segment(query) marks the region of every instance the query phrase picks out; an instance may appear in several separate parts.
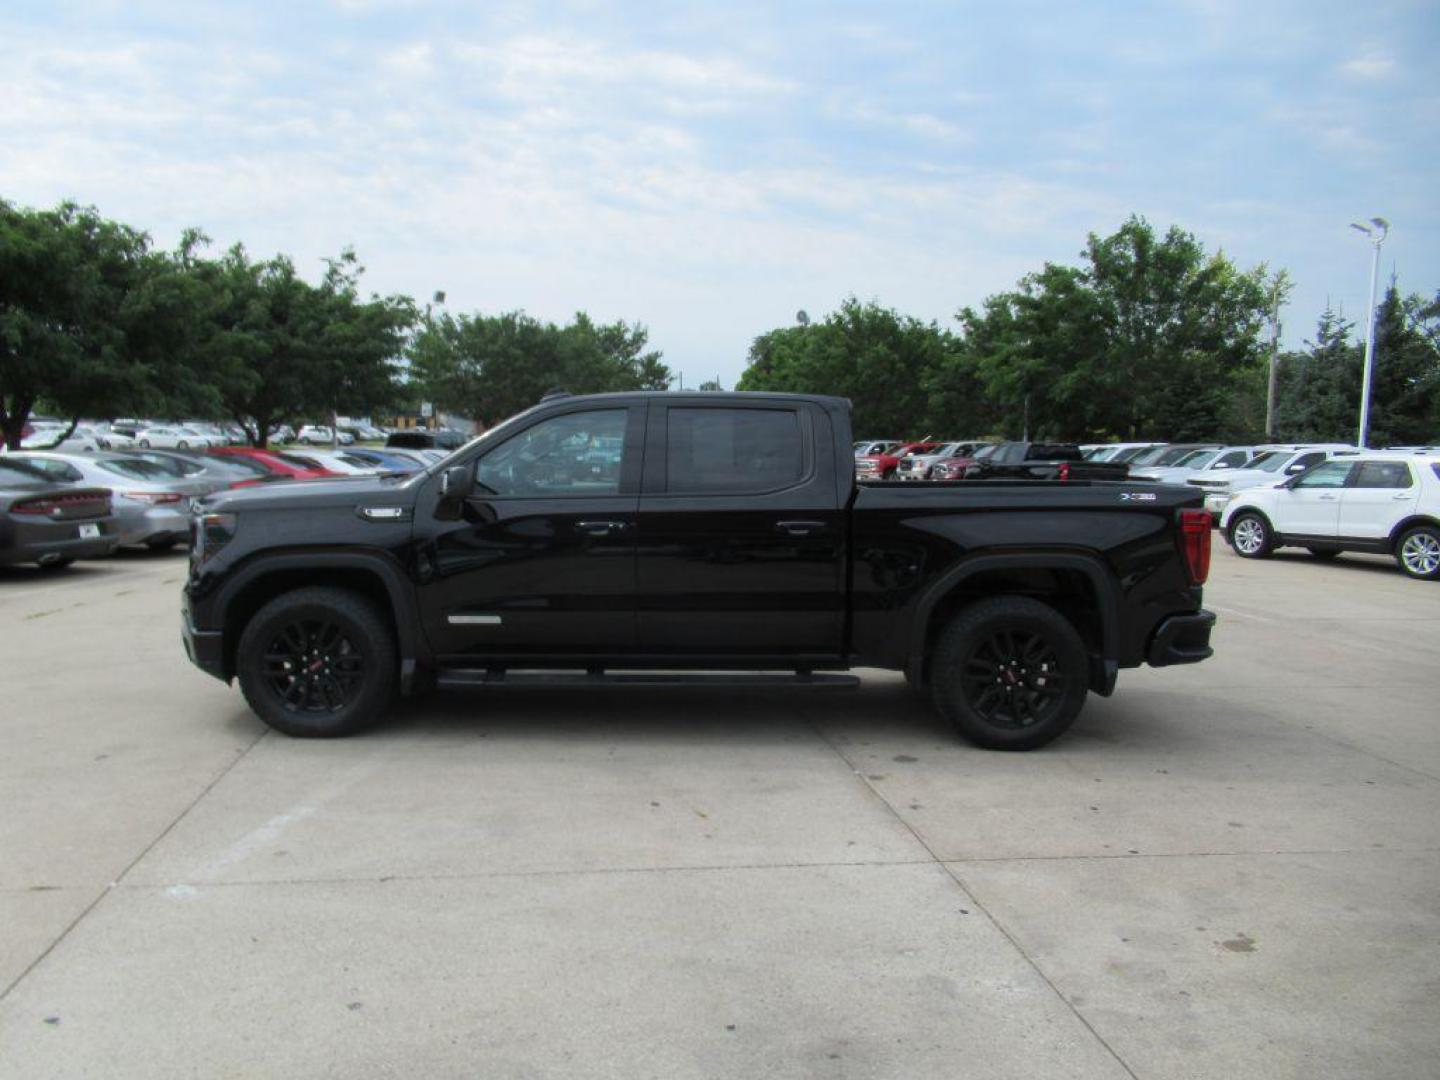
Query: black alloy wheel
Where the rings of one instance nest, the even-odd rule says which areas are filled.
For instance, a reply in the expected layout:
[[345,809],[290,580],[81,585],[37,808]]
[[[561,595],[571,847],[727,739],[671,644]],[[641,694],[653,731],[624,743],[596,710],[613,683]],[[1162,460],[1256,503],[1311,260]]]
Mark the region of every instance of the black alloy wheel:
[[327,617],[301,619],[281,625],[268,645],[264,658],[266,674],[270,687],[287,711],[335,713],[353,699],[364,680],[366,659],[339,623]]
[[961,677],[967,702],[986,723],[1001,728],[1019,730],[1040,723],[1057,709],[1063,696],[1065,678],[1053,644],[1044,634],[1025,630],[996,628],[988,635],[976,640],[965,662]]
[[970,741],[986,748],[1021,750],[1045,745],[1070,727],[1083,706],[1089,691],[1089,654],[1077,630],[1063,614],[1039,600],[1018,596],[1003,596],[980,601],[962,610],[944,631],[931,658],[931,683],[935,705]]
[[339,588],[307,588],[280,595],[262,607],[245,627],[238,646],[236,665],[242,691],[253,710],[270,726],[295,737],[328,737],[352,734],[379,719],[394,692],[397,665],[394,635],[386,618],[364,596]]

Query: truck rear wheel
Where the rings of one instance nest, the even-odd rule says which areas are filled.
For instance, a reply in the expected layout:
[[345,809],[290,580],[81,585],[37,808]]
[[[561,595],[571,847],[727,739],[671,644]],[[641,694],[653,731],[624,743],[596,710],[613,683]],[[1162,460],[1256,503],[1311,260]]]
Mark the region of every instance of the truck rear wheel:
[[352,734],[379,720],[392,697],[396,681],[396,651],[393,633],[383,617],[365,597],[345,589],[320,587],[295,590],[272,599],[253,616],[241,635],[237,655],[237,673],[244,698],[259,717],[276,730],[295,737],[334,737]]
[[942,633],[932,659],[932,695],[935,706],[972,743],[989,749],[1028,750],[1047,744],[1068,729],[1080,712],[1088,694],[1088,655],[1079,634],[1064,616],[1044,603],[1026,597],[1006,596],[980,601],[962,610]]

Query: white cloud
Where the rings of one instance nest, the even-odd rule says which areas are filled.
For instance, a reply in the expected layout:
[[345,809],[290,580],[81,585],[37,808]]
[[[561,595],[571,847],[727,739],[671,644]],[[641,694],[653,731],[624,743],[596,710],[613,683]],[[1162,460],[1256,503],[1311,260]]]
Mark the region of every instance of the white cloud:
[[1340,71],[1348,77],[1368,81],[1374,81],[1386,79],[1395,72],[1397,65],[1393,58],[1381,50],[1371,48],[1361,55],[1344,62],[1340,66]]

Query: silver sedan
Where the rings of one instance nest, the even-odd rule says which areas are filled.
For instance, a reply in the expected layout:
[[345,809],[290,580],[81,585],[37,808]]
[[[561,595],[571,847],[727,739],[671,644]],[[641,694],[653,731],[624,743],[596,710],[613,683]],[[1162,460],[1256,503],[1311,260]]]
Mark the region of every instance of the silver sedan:
[[170,547],[189,536],[189,499],[208,494],[216,489],[213,482],[177,478],[151,462],[121,454],[94,454],[20,453],[8,457],[40,469],[55,481],[111,488],[116,527],[121,545],[144,545],[155,551]]

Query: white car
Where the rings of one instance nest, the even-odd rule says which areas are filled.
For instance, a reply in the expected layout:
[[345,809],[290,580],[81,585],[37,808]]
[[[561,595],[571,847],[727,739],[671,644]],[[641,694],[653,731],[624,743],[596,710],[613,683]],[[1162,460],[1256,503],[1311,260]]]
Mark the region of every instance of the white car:
[[225,440],[207,435],[184,426],[171,424],[151,426],[137,431],[135,439],[140,448],[152,448],[185,450],[190,449],[204,449],[213,445],[224,445]]
[[884,453],[893,447],[901,444],[901,440],[891,439],[883,439],[879,440],[858,440],[853,445],[853,451],[856,458]]
[[342,431],[338,433],[338,440],[330,427],[318,425],[303,425],[296,436],[296,441],[303,445],[322,444],[331,444],[338,441],[340,445],[352,445],[355,441],[354,436],[347,432]]
[[1217,449],[1198,449],[1191,452],[1172,465],[1133,468],[1129,479],[1165,483],[1186,484],[1191,478],[1206,478],[1207,473],[1219,474],[1229,470],[1241,468],[1255,456],[1255,447],[1225,447]]
[[21,447],[27,450],[50,450],[66,452],[95,452],[105,448],[106,444],[102,442],[98,435],[85,425],[77,425],[72,433],[61,442],[61,436],[65,434],[70,424],[44,422],[34,424],[32,433],[22,440]]
[[1206,508],[1217,517],[1225,510],[1230,495],[1251,487],[1267,485],[1295,476],[1332,457],[1359,454],[1359,449],[1341,443],[1279,449],[1257,448],[1257,453],[1244,467],[1227,471],[1220,475],[1212,474],[1189,478],[1186,482],[1204,492]]
[[1245,558],[1264,558],[1280,546],[1303,546],[1319,558],[1332,558],[1344,550],[1392,555],[1403,572],[1413,577],[1440,581],[1440,454],[1414,455],[1367,452],[1328,460],[1277,484],[1252,488],[1230,497],[1221,519],[1222,531],[1236,553]]

